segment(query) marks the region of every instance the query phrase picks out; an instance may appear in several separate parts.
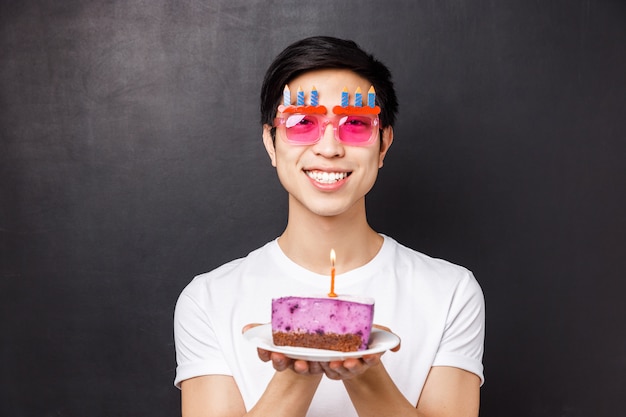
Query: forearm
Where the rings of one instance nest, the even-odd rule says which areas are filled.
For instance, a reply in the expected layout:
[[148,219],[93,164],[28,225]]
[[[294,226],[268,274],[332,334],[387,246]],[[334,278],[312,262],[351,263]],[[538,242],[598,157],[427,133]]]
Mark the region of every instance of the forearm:
[[304,417],[308,410],[314,395],[321,380],[323,374],[313,375],[301,375],[289,369],[281,372],[276,372],[263,394],[257,403],[246,415],[252,417],[264,417],[268,416],[275,417]]
[[399,390],[385,369],[381,362],[372,367],[365,373],[354,378],[344,380],[344,385],[359,416],[360,417],[384,417],[388,416],[399,417],[426,417],[418,412],[414,404],[410,403]]
[[478,417],[479,413],[480,393],[480,379],[477,375],[461,369],[452,367],[433,367],[430,371],[421,393],[417,407],[406,399],[395,385],[382,364],[378,363],[366,372],[354,378],[344,380],[347,391],[360,417],[381,416],[442,417]]

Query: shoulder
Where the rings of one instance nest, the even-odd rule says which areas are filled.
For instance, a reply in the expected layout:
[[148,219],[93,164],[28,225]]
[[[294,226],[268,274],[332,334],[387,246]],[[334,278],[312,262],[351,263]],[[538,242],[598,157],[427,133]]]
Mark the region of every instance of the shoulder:
[[392,254],[394,265],[404,268],[411,268],[419,270],[422,274],[432,275],[440,277],[454,277],[459,278],[466,277],[466,279],[473,276],[472,272],[465,267],[443,259],[433,257],[399,243],[392,238],[385,236],[385,244],[389,249],[388,253]]
[[406,246],[385,235],[385,243],[388,247],[388,251],[393,258],[391,264],[396,277],[412,277],[416,280],[429,287],[440,290],[453,291],[461,290],[482,294],[480,286],[472,271],[465,267],[443,259],[433,257]]
[[203,273],[196,276],[186,285],[179,296],[178,303],[193,302],[203,304],[209,296],[210,291],[219,294],[221,289],[235,289],[244,283],[240,281],[250,275],[245,272],[252,269],[257,269],[259,265],[267,260],[270,252],[274,250],[275,241],[271,241],[265,245],[251,252],[244,257],[235,259],[224,264],[208,272]]

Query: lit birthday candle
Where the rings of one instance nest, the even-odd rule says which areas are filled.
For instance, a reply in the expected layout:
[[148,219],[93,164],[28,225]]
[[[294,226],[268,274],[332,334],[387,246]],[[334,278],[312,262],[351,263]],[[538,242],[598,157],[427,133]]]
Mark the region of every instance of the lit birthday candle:
[[334,291],[335,281],[335,263],[336,257],[334,249],[331,249],[330,255],[331,267],[331,278],[330,291],[328,294],[329,297],[337,297],[337,293],[336,295]]
[[284,91],[283,94],[283,104],[284,106],[288,106],[291,105],[291,100],[290,91],[288,85],[285,85]]
[[375,107],[375,90],[373,86],[371,86],[368,92],[368,106],[372,108]]
[[355,95],[355,101],[354,106],[358,107],[362,107],[362,92],[359,86],[357,89]]
[[319,95],[317,90],[315,86],[314,85],[311,92],[310,101],[310,105],[313,106],[317,106],[319,103]]
[[344,88],[341,95],[341,106],[344,107],[348,107],[349,103],[349,94],[346,86]]
[[301,87],[299,85],[297,92],[297,100],[296,105],[301,106],[305,105],[304,100],[304,93]]

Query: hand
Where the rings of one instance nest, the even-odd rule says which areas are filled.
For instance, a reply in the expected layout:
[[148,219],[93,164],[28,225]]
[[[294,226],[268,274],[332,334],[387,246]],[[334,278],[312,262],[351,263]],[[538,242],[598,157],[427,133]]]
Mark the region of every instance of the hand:
[[[385,352],[381,352],[376,354],[366,355],[360,358],[349,358],[343,361],[335,361],[320,363],[327,377],[334,380],[343,380],[352,378],[363,374],[370,368],[379,364],[380,363],[380,359]],[[387,327],[374,324],[373,327],[390,332],[392,331]],[[401,348],[400,344],[397,346],[391,349],[391,351],[396,352]]]
[[[271,361],[275,370],[281,372],[290,369],[301,375],[307,375],[320,374],[324,372],[319,362],[306,361],[302,360],[295,360],[287,357],[283,354],[259,348],[257,348],[257,352],[260,359],[265,362]],[[261,325],[260,323],[247,324],[242,330],[243,333],[254,327]]]
[[[335,380],[340,380],[349,379],[362,374],[367,371],[370,367],[378,365],[384,352],[364,356],[360,358],[349,358],[343,361],[317,362],[291,359],[280,353],[257,348],[258,355],[261,360],[265,362],[271,361],[275,370],[281,372],[285,370],[290,369],[299,374],[306,375],[325,373],[328,378]],[[259,325],[257,322],[244,326],[243,332]],[[380,329],[391,332],[390,328],[375,324],[372,326]],[[392,349],[394,353],[400,349],[400,344]]]

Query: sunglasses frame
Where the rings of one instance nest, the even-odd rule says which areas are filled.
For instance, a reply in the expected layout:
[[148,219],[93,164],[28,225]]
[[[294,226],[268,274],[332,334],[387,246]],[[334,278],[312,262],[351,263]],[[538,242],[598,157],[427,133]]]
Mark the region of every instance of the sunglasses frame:
[[[290,113],[275,117],[273,127],[283,129],[283,137],[286,142],[293,145],[302,146],[309,146],[318,143],[321,139],[329,123],[333,126],[334,138],[339,142],[345,145],[352,146],[368,146],[374,143],[378,137],[377,133],[380,129],[380,121],[378,116],[373,114],[339,114],[328,117],[321,114],[309,113]],[[312,117],[318,120],[320,126],[318,132],[317,139],[309,142],[295,141],[289,139],[287,133],[287,119],[295,116],[301,116]],[[368,141],[362,142],[353,142],[342,140],[338,132],[343,120],[347,119],[352,116],[357,117],[364,117],[371,120],[371,128],[372,132]]]

